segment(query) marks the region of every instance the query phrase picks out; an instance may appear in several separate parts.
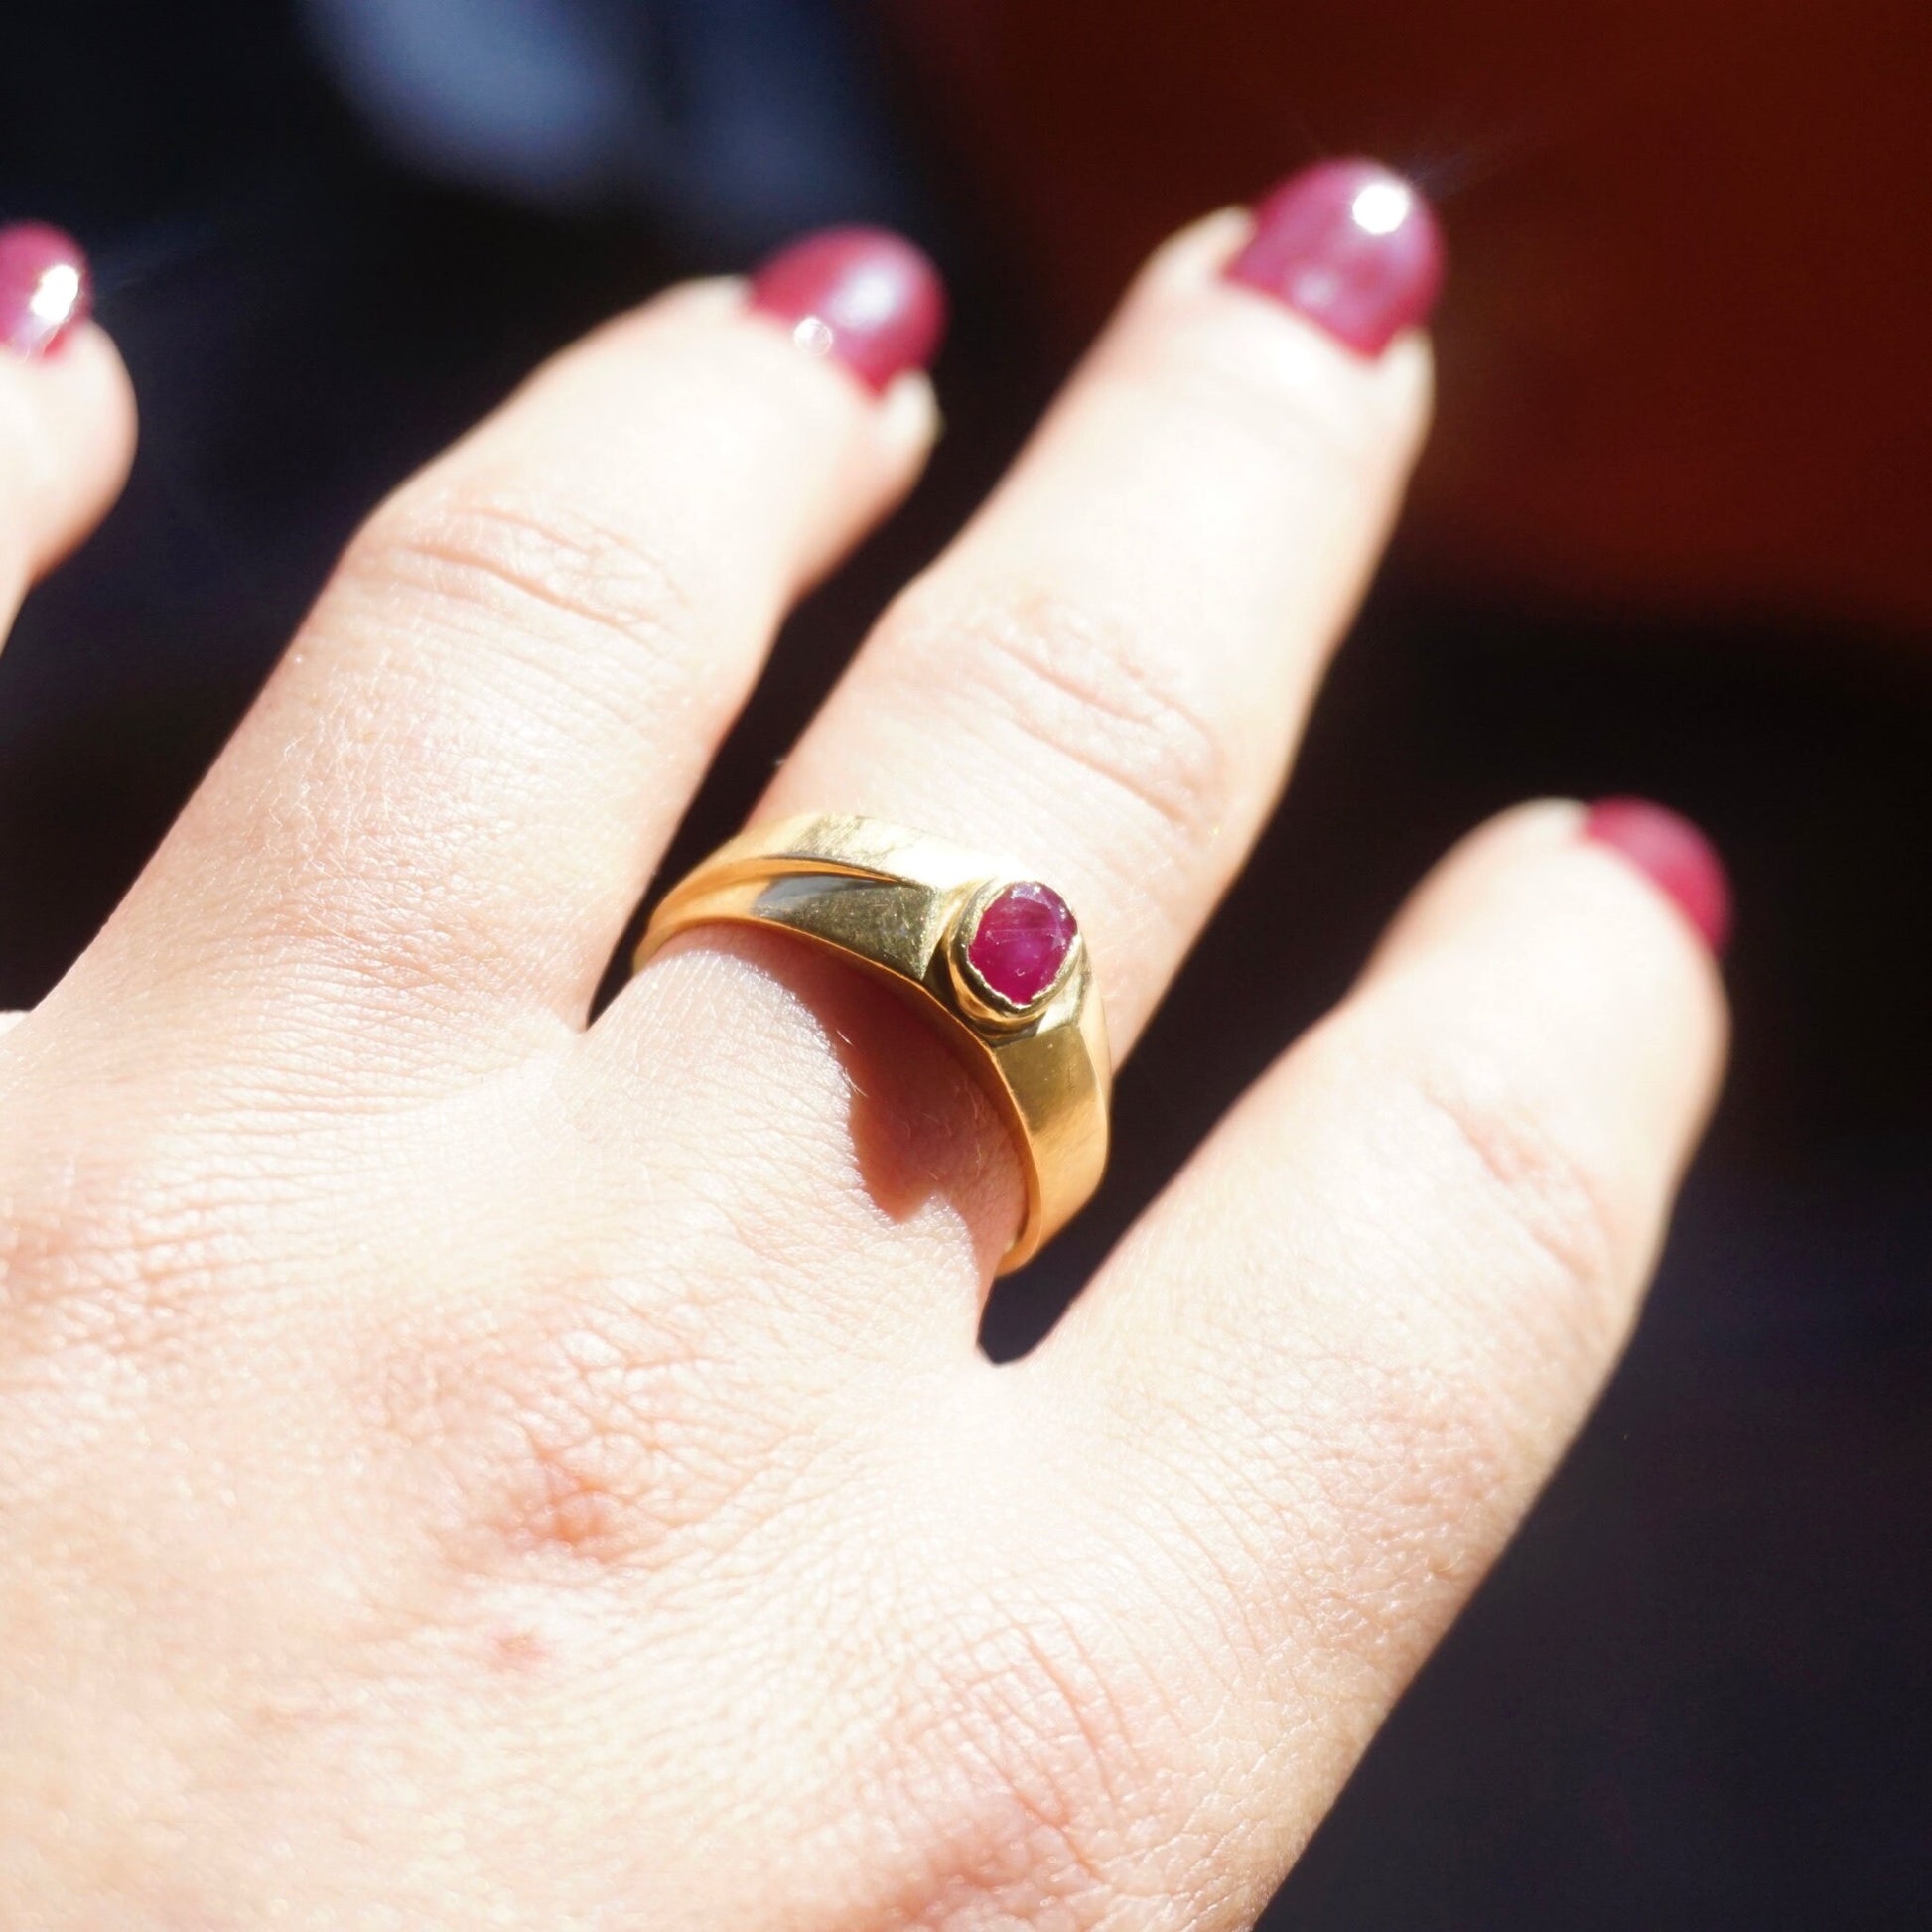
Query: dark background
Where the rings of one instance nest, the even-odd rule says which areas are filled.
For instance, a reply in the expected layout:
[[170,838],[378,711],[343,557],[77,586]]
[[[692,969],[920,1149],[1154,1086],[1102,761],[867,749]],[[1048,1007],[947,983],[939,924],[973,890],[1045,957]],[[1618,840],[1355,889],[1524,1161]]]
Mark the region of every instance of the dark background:
[[1172,223],[1325,152],[1365,146],[1418,173],[1443,206],[1454,267],[1442,327],[1444,417],[1410,523],[1319,712],[1290,795],[1257,860],[1119,1086],[1117,1165],[1097,1208],[990,1312],[988,1346],[1017,1352],[1239,1086],[1338,992],[1405,887],[1464,828],[1524,794],[1640,791],[1686,809],[1717,837],[1738,885],[1736,1066],[1629,1360],[1523,1536],[1392,1722],[1270,1914],[1271,1928],[1895,1928],[1932,1912],[1932,1027],[1927,1027],[1932,688],[1932,401],[1922,369],[1932,140],[1917,128],[1928,36],[1902,7],[1578,6],[1552,24],[1520,7],[1092,5],[813,7],[794,0],[184,0],[172,8],[71,0],[0,18],[0,216],[55,219],[81,235],[145,410],[135,481],[101,536],[32,599],[0,668],[0,1006],[31,1003],[88,939],[239,714],[359,514],[556,344],[678,274],[743,264],[803,226],[857,216],[904,225],[941,259],[959,314],[938,377],[951,431],[908,512],[802,613],[669,869],[725,833],[883,600],[983,490],[1134,256]]

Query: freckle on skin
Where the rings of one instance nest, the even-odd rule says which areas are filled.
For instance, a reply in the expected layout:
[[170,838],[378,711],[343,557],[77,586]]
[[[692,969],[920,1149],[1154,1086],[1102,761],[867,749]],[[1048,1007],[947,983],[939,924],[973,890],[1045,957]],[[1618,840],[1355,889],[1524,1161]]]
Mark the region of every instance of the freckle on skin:
[[498,1632],[491,1639],[493,1661],[497,1668],[508,1671],[527,1671],[547,1660],[549,1647],[535,1630],[518,1628]]

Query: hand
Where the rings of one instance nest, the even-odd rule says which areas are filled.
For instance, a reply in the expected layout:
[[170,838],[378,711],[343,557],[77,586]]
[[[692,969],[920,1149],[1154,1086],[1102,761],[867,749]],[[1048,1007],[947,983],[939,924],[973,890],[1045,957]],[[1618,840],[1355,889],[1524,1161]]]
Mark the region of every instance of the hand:
[[[25,1928],[561,1928],[1223,1927],[1249,1922],[1564,1448],[1616,1352],[1720,1065],[1724,1020],[1707,927],[1722,886],[1695,838],[1659,815],[1541,803],[1480,831],[1424,885],[1345,1003],[1245,1097],[1027,1361],[991,1367],[974,1342],[983,1295],[1019,1212],[1013,1145],[934,1032],[851,969],[771,935],[710,928],[680,938],[587,1027],[609,954],[788,606],[911,482],[935,423],[923,376],[938,298],[917,258],[878,237],[804,245],[755,282],[678,289],[575,347],[371,517],[260,701],[117,914],[58,990],[0,1039],[0,1920]],[[1320,170],[1250,218],[1218,214],[1163,249],[1011,477],[953,547],[889,613],[776,779],[760,811],[854,810],[1007,853],[1066,892],[1091,945],[1118,1053],[1130,1048],[1270,809],[1321,667],[1380,549],[1426,411],[1433,228],[1396,183]],[[0,359],[0,472],[20,581],[76,537],[116,485],[132,424],[111,348],[89,325],[39,359]]]

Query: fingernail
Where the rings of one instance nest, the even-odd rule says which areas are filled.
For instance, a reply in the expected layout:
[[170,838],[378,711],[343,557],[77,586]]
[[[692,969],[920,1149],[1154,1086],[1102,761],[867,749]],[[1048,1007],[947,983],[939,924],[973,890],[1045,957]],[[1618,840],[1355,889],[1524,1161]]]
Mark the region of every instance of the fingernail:
[[1584,829],[1586,837],[1610,847],[1645,874],[1678,905],[1715,954],[1723,956],[1731,934],[1732,895],[1726,871],[1714,846],[1692,822],[1667,808],[1639,798],[1619,797],[1600,800],[1590,807]]
[[84,253],[72,238],[57,228],[37,223],[24,223],[0,230],[0,346],[24,357],[46,356],[91,312],[91,282]]
[[817,233],[793,244],[766,262],[752,279],[751,308],[782,322],[805,352],[840,361],[877,393],[905,371],[927,367],[946,329],[947,301],[938,271],[917,247],[891,232],[867,228],[838,228]]
[[1360,355],[1377,357],[1400,333],[1425,321],[1435,306],[1444,275],[1445,247],[1440,226],[1430,205],[1413,185],[1374,161],[1349,160],[1321,163],[1289,179],[1256,207],[1254,235],[1224,271],[1230,280],[1273,295]]

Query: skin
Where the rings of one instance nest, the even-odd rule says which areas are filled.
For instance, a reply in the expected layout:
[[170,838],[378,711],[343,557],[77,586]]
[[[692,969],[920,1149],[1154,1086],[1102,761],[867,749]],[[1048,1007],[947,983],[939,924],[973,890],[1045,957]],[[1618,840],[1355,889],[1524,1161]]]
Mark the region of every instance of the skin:
[[[877,399],[716,284],[675,291],[570,351],[371,518],[252,714],[118,913],[62,985],[0,1039],[0,1917],[50,1932],[304,1928],[1169,1928],[1250,1923],[1398,1694],[1535,1495],[1614,1359],[1719,1071],[1725,1022],[1716,970],[1674,905],[1554,802],[1482,828],[1424,884],[1341,1008],[1261,1079],[1026,1362],[995,1369],[975,1349],[975,1319],[1019,1198],[1004,1135],[933,1036],[835,963],[744,935],[687,936],[587,1028],[596,978],[789,602],[906,488],[936,420],[921,377]],[[1128,1051],[1273,802],[1317,679],[1386,534],[1428,408],[1423,341],[1368,363],[1217,271],[1245,230],[1223,214],[1164,249],[1001,491],[869,640],[760,808],[871,811],[1004,852],[1066,891],[1094,947],[1118,1052]],[[73,542],[114,492],[133,433],[124,381],[92,329],[45,364],[0,367],[0,424],[19,582]]]

